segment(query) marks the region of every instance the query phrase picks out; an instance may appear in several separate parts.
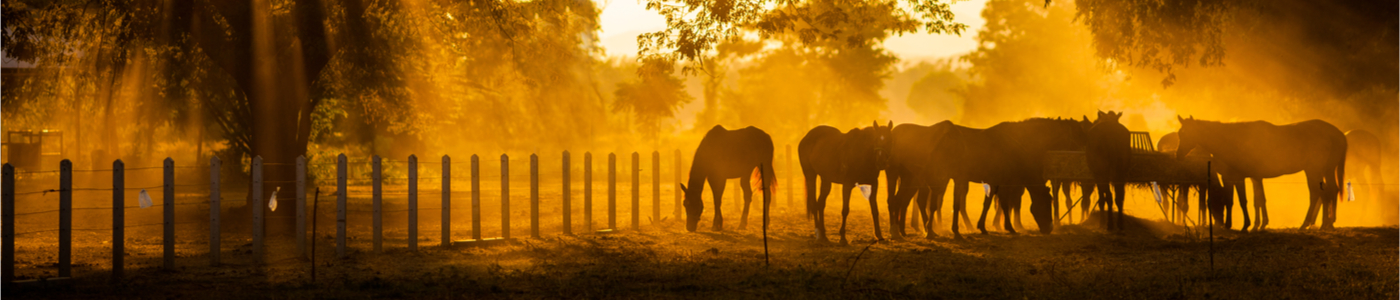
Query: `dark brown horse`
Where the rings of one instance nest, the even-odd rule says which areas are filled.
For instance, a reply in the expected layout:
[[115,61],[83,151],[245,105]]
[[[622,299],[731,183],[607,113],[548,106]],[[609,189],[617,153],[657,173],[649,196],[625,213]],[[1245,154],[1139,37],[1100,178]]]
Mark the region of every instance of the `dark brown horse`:
[[[1124,196],[1127,176],[1130,165],[1131,151],[1130,133],[1126,127],[1119,122],[1122,113],[1100,111],[1095,121],[1088,131],[1087,136],[1087,145],[1085,151],[1086,161],[1093,174],[1099,195],[1099,203],[1106,203],[1108,215],[1105,219],[1105,229],[1122,231]],[[1116,204],[1117,210],[1115,223],[1113,212]]]
[[[1269,222],[1262,180],[1303,171],[1308,180],[1310,207],[1302,227],[1306,228],[1312,226],[1320,207],[1323,212],[1323,229],[1333,228],[1336,200],[1341,191],[1339,182],[1344,182],[1347,145],[1346,136],[1333,125],[1321,120],[1312,120],[1284,125],[1275,125],[1261,121],[1233,123],[1178,118],[1182,125],[1179,131],[1180,147],[1176,150],[1178,159],[1183,158],[1196,147],[1201,147],[1213,155],[1212,160],[1228,165],[1231,173],[1244,178],[1253,178],[1257,215],[1260,219],[1254,230],[1262,230]],[[1249,230],[1250,220],[1247,208],[1243,212],[1243,230]],[[1247,201],[1241,192],[1241,208],[1247,207]]]
[[[713,225],[713,231],[723,231],[723,220],[721,206],[723,193],[727,179],[740,178],[744,204],[740,228],[745,227],[752,196],[752,191],[749,178],[757,167],[763,175],[762,182],[770,186],[776,183],[772,162],[773,158],[773,145],[771,137],[763,131],[752,126],[731,131],[717,125],[706,134],[696,150],[689,175],[689,188],[684,184],[678,184],[684,195],[683,205],[687,214],[686,225],[688,231],[694,232],[704,208],[701,196],[704,189],[704,183],[708,182],[712,190],[715,209]],[[761,188],[764,205],[769,205],[773,188]],[[769,219],[765,212],[764,220]]]
[[[1212,180],[1205,192],[1209,194],[1208,203],[1200,203],[1197,209],[1207,209],[1218,224],[1223,224],[1226,228],[1230,227],[1233,204],[1234,191],[1238,188],[1239,193],[1244,194],[1242,179],[1231,172],[1229,166],[1222,163],[1216,163],[1212,165]],[[1161,187],[1165,190],[1175,190],[1175,203],[1178,211],[1184,216],[1188,215],[1191,201],[1188,195],[1191,188],[1195,188],[1198,194],[1202,192],[1203,184],[1180,184],[1166,183]],[[1157,151],[1164,153],[1175,154],[1179,146],[1180,140],[1177,132],[1171,132],[1161,137],[1157,145]],[[1207,151],[1198,147],[1187,154],[1191,156],[1211,156]]]
[[[1383,180],[1381,170],[1381,160],[1385,155],[1379,138],[1368,131],[1359,129],[1346,132],[1347,145],[1348,149],[1347,161],[1352,162],[1354,171],[1368,170],[1360,176],[1353,177],[1367,178],[1366,182],[1373,190],[1371,203],[1381,200],[1383,193]],[[1355,189],[1364,189],[1359,186]],[[1349,197],[1359,198],[1353,195]]]
[[[1006,204],[1000,206],[1003,214],[1009,213],[1011,208],[1020,206],[1021,196],[1027,191],[1031,193],[1032,203],[1030,209],[1042,233],[1048,234],[1053,231],[1049,188],[1045,185],[1043,157],[1047,151],[1081,149],[1085,144],[1085,133],[1081,126],[1073,120],[1031,119],[1017,122],[1004,122],[986,129],[977,129],[954,125],[934,147],[932,163],[943,167],[920,170],[915,172],[930,172],[926,178],[950,178],[954,179],[954,213],[963,211],[968,187],[967,182],[979,182],[998,186],[994,195]],[[984,209],[978,227],[985,233],[985,217],[991,203],[984,200]],[[1014,233],[1010,218],[1006,218],[1004,229]],[[957,222],[952,222],[954,235],[960,236]]]
[[[907,211],[912,199],[917,199],[918,212],[925,222],[914,226],[923,226],[926,236],[931,238],[935,235],[931,232],[932,221],[942,204],[942,200],[947,186],[948,178],[923,178],[923,175],[934,173],[914,171],[941,167],[932,163],[931,152],[936,142],[955,125],[949,121],[943,121],[931,126],[925,126],[913,124],[902,124],[894,127],[892,133],[895,141],[892,146],[890,161],[886,171],[889,211],[890,215],[891,237],[898,238],[904,236]],[[966,226],[971,227],[971,221],[963,210],[961,218]],[[955,213],[954,222],[958,220]]]
[[[878,206],[876,200],[879,186],[878,179],[880,171],[886,168],[893,139],[892,134],[892,121],[888,126],[882,127],[875,123],[870,127],[854,129],[842,134],[838,129],[828,126],[819,126],[809,131],[800,142],[798,150],[800,164],[804,174],[804,182],[806,187],[808,214],[815,222],[817,239],[821,241],[827,241],[824,220],[825,204],[833,183],[841,183],[843,200],[841,227],[839,231],[840,243],[847,244],[845,235],[846,219],[849,213],[851,191],[859,184],[871,184],[871,195],[869,199],[876,239],[883,240],[878,219]],[[813,193],[816,189],[820,178],[821,191],[819,196]]]

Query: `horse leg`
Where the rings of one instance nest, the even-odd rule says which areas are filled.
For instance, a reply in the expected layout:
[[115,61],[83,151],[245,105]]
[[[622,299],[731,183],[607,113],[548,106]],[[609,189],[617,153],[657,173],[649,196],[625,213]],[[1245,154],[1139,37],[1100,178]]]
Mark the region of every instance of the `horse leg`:
[[[1058,191],[1061,183],[1057,180],[1051,180],[1050,183],[1050,191],[1052,210],[1052,215],[1058,216],[1058,212],[1060,211],[1059,198]],[[1059,226],[1059,219],[1055,218],[1053,226]]]
[[1082,191],[1079,203],[1081,208],[1081,223],[1087,223],[1092,209],[1095,204],[1092,201],[1094,195],[1096,186],[1092,183],[1081,183],[1080,186]]
[[1012,215],[1014,210],[1020,206],[1021,199],[1025,189],[1021,187],[1012,187],[1014,188],[1000,189],[996,193],[1000,199],[1001,209],[1006,217],[1003,222],[1003,226],[1008,233],[1017,234],[1017,230],[1013,225]]
[[1095,204],[1103,217],[1103,221],[1102,222],[1105,230],[1113,230],[1112,221],[1113,219],[1102,214],[1106,213],[1105,203],[1113,198],[1109,187],[1107,183],[1103,182],[1104,183],[1096,183],[1096,188],[1098,192],[1098,198]]
[[1305,220],[1299,229],[1307,229],[1313,225],[1321,202],[1320,197],[1323,193],[1321,185],[1325,185],[1320,175],[1309,172],[1305,172],[1307,185],[1309,189],[1309,208],[1305,216]]
[[[951,230],[954,235],[954,237],[960,239],[961,237],[959,230],[958,213],[966,210],[966,196],[968,188],[965,182],[959,186],[958,181],[954,181],[953,207],[952,216],[953,220],[951,222]],[[966,227],[971,228],[970,223],[968,223]],[[965,218],[964,222],[971,222]]]
[[1112,184],[1114,189],[1114,201],[1117,207],[1117,214],[1116,212],[1118,230],[1121,232],[1125,229],[1124,217],[1125,189],[1126,182],[1122,181],[1117,181]]
[[[1336,212],[1338,197],[1337,197],[1340,185],[1335,175],[1323,175],[1324,184],[1323,193],[1319,196],[1322,201],[1323,209],[1323,220],[1322,229],[1333,229],[1336,218]],[[1333,172],[1324,172],[1327,173],[1335,173]]]
[[1252,183],[1255,199],[1255,209],[1256,215],[1254,231],[1262,231],[1267,224],[1268,220],[1266,205],[1266,199],[1265,192],[1263,187],[1262,178],[1255,178]]
[[[1000,198],[993,196],[995,197],[991,197],[992,209],[993,218],[992,222],[994,229],[996,224],[1002,223],[1002,214],[1004,202]],[[993,190],[997,190],[994,187]]]
[[[994,193],[989,193],[984,196],[984,200],[983,207],[981,214],[977,223],[977,227],[984,235],[988,233],[986,229],[985,224],[987,213],[991,210],[992,204],[994,200]],[[996,190],[995,186],[992,190]]]
[[908,223],[901,221],[900,224],[900,234],[905,236],[906,224],[913,227],[916,233],[922,231],[922,223],[925,218],[922,216],[923,212],[923,207],[927,205],[927,201],[923,201],[923,197],[926,197],[928,193],[926,189],[921,189],[910,199],[920,199],[918,200],[913,200],[912,203],[914,210],[910,212],[906,203],[906,207],[902,208],[905,212],[899,213],[900,217],[906,220],[911,217],[913,218]]
[[806,201],[805,203],[807,210],[807,217],[810,221],[814,219],[816,211],[814,209],[816,204],[817,192],[817,175],[815,175],[815,171],[804,167],[803,169],[804,175],[804,192]]
[[845,235],[847,219],[850,209],[850,199],[852,190],[855,188],[856,184],[842,184],[842,196],[843,196],[841,224],[839,228],[839,243],[843,245],[847,245],[848,241]]
[[818,240],[822,242],[827,242],[826,232],[824,224],[824,213],[828,197],[831,191],[832,185],[831,181],[822,180],[820,187],[820,194],[815,201],[815,206],[811,208],[814,221],[815,221],[816,233]]
[[[1242,230],[1247,231],[1249,225],[1247,200],[1246,195],[1245,178],[1241,177],[1237,178],[1233,178],[1227,181],[1235,192],[1240,202],[1244,223]],[[1233,203],[1227,202],[1225,209],[1226,214],[1225,217],[1227,228],[1232,228],[1233,222]]]
[[1057,202],[1049,195],[1055,191],[1042,186],[1031,186],[1026,188],[1026,192],[1030,194],[1031,199],[1030,212],[1042,234],[1048,234],[1052,233],[1054,228],[1052,225],[1058,217],[1050,208],[1051,205]]
[[[892,239],[898,239],[902,238],[905,229],[903,225],[907,216],[907,203],[901,207],[896,198],[897,192],[909,187],[899,185],[900,176],[896,176],[895,168],[891,167],[885,171],[886,182],[888,185],[887,190],[887,203],[889,212],[890,231]],[[871,191],[873,193],[878,191]]]
[[883,241],[884,239],[882,234],[878,211],[878,204],[877,200],[878,196],[879,182],[876,180],[871,183],[871,191],[869,199],[867,199],[870,205],[872,220],[872,224],[874,228],[875,234],[878,241]]
[[[941,222],[941,210],[944,200],[944,194],[946,190],[946,186],[940,186],[935,185],[927,187],[926,193],[923,199],[925,203],[923,207],[924,221],[922,225],[926,238],[932,238],[935,234],[932,228],[936,222]],[[956,218],[956,212],[952,215]],[[953,222],[955,226],[957,222]]]
[[745,230],[747,226],[747,219],[752,200],[752,187],[749,178],[740,178],[740,185],[742,193],[743,203],[741,217],[741,222],[739,226],[739,230]]
[[907,208],[911,199],[918,193],[918,189],[910,188],[911,183],[906,181],[901,183],[897,193],[893,195],[888,199],[890,219],[889,221],[891,237],[895,239],[901,239],[905,233],[905,218],[908,212]]
[[723,193],[726,186],[726,180],[721,178],[710,178],[709,182],[712,189],[714,206],[714,219],[712,227],[713,230],[718,232],[723,230],[723,213],[721,208]]

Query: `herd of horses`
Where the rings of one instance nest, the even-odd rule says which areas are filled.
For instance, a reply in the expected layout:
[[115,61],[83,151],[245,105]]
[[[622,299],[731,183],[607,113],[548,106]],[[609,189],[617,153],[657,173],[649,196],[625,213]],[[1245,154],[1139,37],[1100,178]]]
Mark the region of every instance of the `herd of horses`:
[[[818,126],[807,133],[798,144],[798,156],[805,183],[807,216],[814,222],[816,239],[827,242],[824,211],[833,184],[840,184],[842,200],[840,242],[846,243],[845,229],[853,189],[866,184],[876,238],[883,241],[878,210],[879,173],[885,172],[891,238],[904,238],[906,218],[912,201],[922,221],[922,228],[929,238],[934,237],[931,217],[937,216],[950,180],[953,184],[952,233],[960,238],[959,213],[964,226],[972,226],[965,209],[969,183],[982,183],[989,189],[976,227],[985,234],[986,215],[995,198],[1005,231],[1016,233],[1022,196],[1029,192],[1031,214],[1043,234],[1051,234],[1058,210],[1056,190],[1064,191],[1067,209],[1074,209],[1068,192],[1075,184],[1083,189],[1083,216],[1090,214],[1089,196],[1097,191],[1099,207],[1111,213],[1104,220],[1107,230],[1123,230],[1124,193],[1132,158],[1129,130],[1120,122],[1121,112],[1099,112],[1096,119],[1037,118],[999,123],[988,128],[972,128],[945,121],[930,125],[877,123],[843,132],[831,126]],[[1251,224],[1245,196],[1244,179],[1253,179],[1256,221],[1253,230],[1263,230],[1269,221],[1261,180],[1304,171],[1309,183],[1310,205],[1303,228],[1311,227],[1320,210],[1324,229],[1331,228],[1336,219],[1336,203],[1341,195],[1349,143],[1372,149],[1380,147],[1378,138],[1359,129],[1345,134],[1336,127],[1319,119],[1277,126],[1263,121],[1229,123],[1178,117],[1180,130],[1161,138],[1158,149],[1172,153],[1178,161],[1190,155],[1209,155],[1215,167],[1209,184],[1179,187],[1183,190],[1192,187],[1211,195],[1207,208],[1218,223],[1231,226],[1232,191],[1238,193],[1245,231]],[[767,133],[751,126],[731,131],[716,125],[704,136],[695,153],[687,184],[682,184],[687,230],[695,231],[704,207],[701,198],[706,181],[711,186],[715,210],[712,230],[723,231],[723,218],[720,208],[726,180],[760,174],[760,189],[766,210],[776,183],[773,165],[773,141]],[[1045,179],[1045,155],[1051,151],[1083,151],[1094,180],[1080,183]],[[750,180],[740,180],[744,207],[740,228],[745,227],[753,192]],[[1185,192],[1178,201],[1185,207]]]

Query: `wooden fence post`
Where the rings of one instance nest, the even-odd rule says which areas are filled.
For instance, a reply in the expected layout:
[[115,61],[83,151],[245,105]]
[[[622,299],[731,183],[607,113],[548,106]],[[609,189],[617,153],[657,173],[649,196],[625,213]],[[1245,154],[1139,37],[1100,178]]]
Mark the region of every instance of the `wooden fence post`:
[[660,156],[659,151],[654,151],[652,156],[653,168],[652,176],[653,198],[653,217],[651,221],[653,225],[654,225],[661,221],[660,212],[661,198],[660,187]]
[[16,203],[14,190],[15,182],[15,171],[13,166],[6,162],[3,166],[3,182],[0,186],[0,193],[4,193],[0,198],[0,208],[2,216],[0,222],[3,222],[3,250],[0,250],[0,256],[3,256],[3,270],[0,270],[3,275],[3,284],[7,286],[14,280],[15,260],[15,204]]
[[[113,166],[112,231],[112,256],[111,260],[112,268],[112,282],[119,282],[123,276],[124,258],[124,163],[119,159],[114,161]],[[9,237],[13,246],[13,234],[11,233]],[[6,257],[12,257],[13,251],[11,246],[9,256]],[[8,208],[13,208],[13,201],[11,201]],[[13,220],[11,217],[6,220]],[[12,228],[12,225],[6,228]],[[13,185],[12,179],[10,184]],[[13,189],[5,189],[9,191]],[[13,209],[9,209],[7,213]]]
[[617,230],[616,221],[616,158],[615,153],[609,153],[608,162],[608,212],[608,229]]
[[175,213],[174,180],[174,162],[172,158],[167,157],[163,162],[164,168],[163,173],[164,184],[163,189],[164,197],[163,202],[164,224],[164,249],[163,266],[166,271],[174,271],[175,267],[175,243],[176,239],[175,232]]
[[592,161],[591,152],[585,152],[584,161],[584,210],[585,228],[587,232],[594,232],[592,213]]
[[410,251],[416,251],[418,242],[417,221],[417,181],[418,173],[417,166],[418,160],[416,155],[410,155],[408,159],[408,247]]
[[338,258],[344,258],[347,254],[346,247],[347,238],[346,240],[347,198],[347,179],[348,175],[346,154],[338,154],[337,161],[337,234],[336,239],[337,245],[336,252]]
[[510,202],[509,183],[509,160],[508,155],[502,153],[501,160],[501,193],[502,197],[501,208],[502,239],[507,240],[510,238],[510,210],[509,206]]
[[530,159],[530,226],[531,238],[539,239],[540,237],[538,228],[539,224],[539,179],[538,158],[536,154],[531,154]]
[[259,263],[263,262],[263,240],[265,232],[264,229],[264,211],[265,211],[263,199],[264,195],[263,190],[263,164],[261,155],[253,157],[251,169],[253,181],[252,183],[250,197],[253,203],[250,207],[252,211],[253,219],[252,227],[253,235],[253,254],[255,262]]
[[572,235],[571,223],[571,179],[570,168],[571,166],[569,152],[564,150],[562,161],[562,215],[562,232],[566,235]]
[[209,244],[210,266],[216,266],[220,265],[221,246],[220,245],[221,240],[220,221],[221,198],[220,183],[221,161],[217,156],[211,156],[210,161],[210,240]]
[[452,244],[451,235],[451,170],[450,156],[444,155],[441,162],[441,182],[442,186],[441,197],[441,207],[442,211],[441,222],[441,246],[448,246]]
[[382,162],[380,156],[374,155],[372,158],[372,250],[376,253],[382,253]]
[[471,185],[471,209],[472,231],[472,239],[478,241],[482,239],[481,230],[480,180],[479,158],[477,154],[473,154],[470,159],[471,163],[470,167]]
[[640,169],[639,154],[635,151],[632,155],[632,199],[631,222],[633,230],[639,230],[640,218],[640,210],[639,206],[640,200],[640,189],[639,182]]
[[297,253],[302,253],[304,258],[309,258],[309,253],[307,249],[307,221],[306,188],[306,159],[304,155],[301,155],[296,158],[296,205],[295,209],[296,219],[296,235]]
[[[678,221],[682,220],[683,199],[684,197],[683,191],[677,186],[675,189],[675,196],[673,208],[674,211],[673,218]],[[674,169],[674,182],[677,184],[683,182],[682,175],[682,171],[684,167],[684,164],[682,160],[682,152],[678,148],[675,152]]]
[[[60,162],[60,186],[59,193],[60,197],[59,206],[59,236],[58,240],[59,244],[59,266],[58,277],[71,278],[72,212],[72,164],[70,160],[65,159]],[[7,192],[11,189],[6,188]],[[5,211],[11,211],[9,208]]]

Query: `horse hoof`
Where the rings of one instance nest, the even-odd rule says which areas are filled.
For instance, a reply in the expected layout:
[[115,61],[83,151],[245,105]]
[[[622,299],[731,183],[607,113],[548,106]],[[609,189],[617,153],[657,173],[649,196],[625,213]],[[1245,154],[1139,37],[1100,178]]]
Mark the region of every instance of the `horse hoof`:
[[839,244],[844,246],[849,245],[848,241],[844,238],[842,238],[839,240]]

